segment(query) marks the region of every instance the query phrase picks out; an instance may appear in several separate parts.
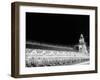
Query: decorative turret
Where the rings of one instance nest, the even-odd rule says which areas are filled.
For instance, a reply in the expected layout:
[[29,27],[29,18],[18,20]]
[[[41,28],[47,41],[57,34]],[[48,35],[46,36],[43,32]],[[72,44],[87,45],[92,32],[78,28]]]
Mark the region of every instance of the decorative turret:
[[85,54],[86,53],[88,53],[85,40],[84,41],[84,37],[83,34],[81,34],[79,40],[79,47],[78,45],[79,49],[79,53],[80,52]]

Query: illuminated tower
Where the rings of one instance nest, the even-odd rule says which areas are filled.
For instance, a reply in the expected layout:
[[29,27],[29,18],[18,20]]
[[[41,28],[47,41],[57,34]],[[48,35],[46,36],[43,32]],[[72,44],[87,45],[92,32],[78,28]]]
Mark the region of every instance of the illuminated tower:
[[85,40],[84,39],[83,33],[82,35],[81,33],[79,40],[79,52],[83,53],[85,53],[83,54],[88,53]]

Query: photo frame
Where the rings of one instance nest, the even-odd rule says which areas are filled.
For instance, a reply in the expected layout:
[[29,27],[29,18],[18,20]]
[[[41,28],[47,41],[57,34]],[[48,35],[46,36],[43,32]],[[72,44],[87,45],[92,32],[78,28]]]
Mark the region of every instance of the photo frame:
[[48,76],[65,75],[80,74],[93,73],[97,73],[97,22],[97,7],[95,6],[90,6],[72,5],[52,4],[22,2],[13,2],[11,5],[12,14],[11,15],[11,25],[12,23],[11,32],[11,56],[11,76],[17,78],[33,77]]

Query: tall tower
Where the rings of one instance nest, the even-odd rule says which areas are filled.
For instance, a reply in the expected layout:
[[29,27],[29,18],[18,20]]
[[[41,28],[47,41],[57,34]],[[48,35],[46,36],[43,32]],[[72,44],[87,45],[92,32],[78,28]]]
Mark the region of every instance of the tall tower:
[[84,37],[83,34],[81,34],[79,40],[79,47],[78,45],[79,49],[79,53],[80,52],[85,54],[86,53],[88,53],[85,40],[84,41]]

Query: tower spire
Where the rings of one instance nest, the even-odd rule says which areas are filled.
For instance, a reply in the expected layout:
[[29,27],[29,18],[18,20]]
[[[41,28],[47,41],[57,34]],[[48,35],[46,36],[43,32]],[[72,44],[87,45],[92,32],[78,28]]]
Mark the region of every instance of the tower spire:
[[79,52],[84,53],[88,53],[85,40],[83,34],[81,34],[79,40]]

